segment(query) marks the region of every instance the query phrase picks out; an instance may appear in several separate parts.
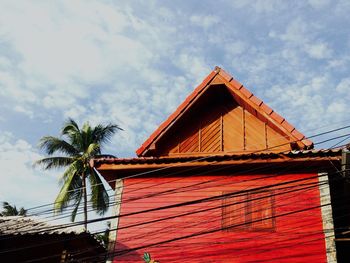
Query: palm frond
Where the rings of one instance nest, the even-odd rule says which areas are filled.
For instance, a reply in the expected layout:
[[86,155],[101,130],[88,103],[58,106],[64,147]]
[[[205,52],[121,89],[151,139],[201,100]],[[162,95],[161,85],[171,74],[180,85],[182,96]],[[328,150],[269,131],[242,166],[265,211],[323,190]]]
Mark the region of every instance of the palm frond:
[[7,202],[3,202],[3,209],[4,209],[2,213],[5,216],[13,216],[18,215],[18,211],[16,207],[17,206],[12,206]]
[[73,119],[69,118],[64,124],[64,125],[61,131],[61,135],[64,136],[68,137],[70,144],[74,145],[76,149],[80,152],[83,152],[83,146],[82,131],[80,130],[78,125]]
[[83,147],[84,151],[84,153],[92,142],[93,144],[92,135],[92,130],[90,125],[89,122],[87,122],[83,124],[81,135],[82,135]]
[[117,125],[111,124],[104,125],[100,124],[93,129],[92,133],[93,141],[101,145],[102,145],[110,141],[112,137],[117,131],[118,130],[124,130]]
[[80,130],[78,124],[71,118],[69,118],[64,124],[62,129],[61,132],[62,135],[68,135],[72,133],[80,133]]
[[23,207],[18,211],[17,207],[15,206],[16,205],[12,206],[7,202],[3,202],[3,210],[0,214],[0,216],[15,216],[20,215],[25,216],[27,211]]
[[81,179],[78,173],[73,169],[71,169],[66,175],[66,179],[57,197],[56,198],[54,208],[55,212],[62,212],[68,205],[70,201],[75,200],[76,193],[77,191],[81,191],[81,186],[82,184]]
[[95,143],[91,143],[87,148],[83,155],[82,154],[82,159],[88,161],[92,158],[100,153],[100,145]]
[[69,181],[70,176],[72,173],[76,173],[78,175],[76,176],[81,176],[81,175],[84,171],[84,165],[81,159],[77,159],[75,160],[74,160],[61,176],[59,180],[60,185],[66,184],[65,183],[68,179]]
[[45,151],[48,155],[52,155],[52,154],[57,152],[72,156],[79,154],[79,152],[75,147],[64,140],[53,136],[46,136],[42,138],[41,138],[39,142],[39,148]]
[[71,157],[49,157],[38,160],[33,164],[43,166],[44,169],[46,170],[55,168],[55,169],[68,166],[68,165],[72,164],[73,161],[74,163],[75,158]]
[[27,212],[27,210],[22,207],[19,212],[19,215],[24,216],[26,216]]
[[72,197],[74,200],[74,208],[71,215],[71,221],[74,222],[76,217],[77,212],[79,208],[83,194],[82,185],[78,187],[77,191],[74,191],[74,196]]
[[91,187],[91,196],[90,201],[92,204],[92,208],[97,211],[98,215],[102,215],[108,210],[109,204],[109,198],[108,193],[105,188],[99,176],[95,170],[91,169],[90,171],[90,175],[88,176]]

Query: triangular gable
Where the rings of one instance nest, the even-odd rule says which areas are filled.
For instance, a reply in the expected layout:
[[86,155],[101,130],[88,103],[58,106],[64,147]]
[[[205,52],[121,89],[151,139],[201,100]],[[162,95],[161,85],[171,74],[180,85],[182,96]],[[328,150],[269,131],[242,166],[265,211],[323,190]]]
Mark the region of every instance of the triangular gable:
[[238,152],[271,151],[280,151],[296,149],[308,149],[313,147],[313,143],[297,130],[282,117],[274,111],[225,71],[216,67],[204,80],[186,99],[177,109],[174,113],[169,116],[142,145],[136,152],[138,156],[161,156],[173,154],[188,154]]

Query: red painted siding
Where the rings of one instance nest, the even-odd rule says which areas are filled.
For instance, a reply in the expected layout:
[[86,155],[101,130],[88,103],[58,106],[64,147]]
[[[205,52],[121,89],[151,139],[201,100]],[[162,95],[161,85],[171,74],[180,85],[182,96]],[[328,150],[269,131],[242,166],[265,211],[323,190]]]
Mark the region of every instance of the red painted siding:
[[[184,206],[121,217],[115,250],[116,256],[114,262],[142,262],[141,258],[144,252],[148,252],[156,259],[162,263],[169,262],[326,262],[326,255],[321,213],[318,182],[316,174],[285,174],[283,175],[261,175],[227,176],[221,175],[186,177],[131,178],[124,181],[121,211],[122,215],[144,210],[201,199],[244,190],[244,191],[270,185],[276,185],[266,192],[258,193],[248,193],[250,198],[248,211],[246,203],[237,204],[225,209],[234,211],[234,215],[245,215],[251,217],[243,223],[241,218],[230,220],[231,224],[241,224],[223,231],[223,206],[226,202],[220,199]],[[265,222],[259,222],[259,218],[273,215]],[[143,223],[153,220],[160,221],[147,224]],[[291,182],[277,187],[277,184]],[[268,207],[272,202],[272,209]],[[301,179],[305,181],[294,182]]]

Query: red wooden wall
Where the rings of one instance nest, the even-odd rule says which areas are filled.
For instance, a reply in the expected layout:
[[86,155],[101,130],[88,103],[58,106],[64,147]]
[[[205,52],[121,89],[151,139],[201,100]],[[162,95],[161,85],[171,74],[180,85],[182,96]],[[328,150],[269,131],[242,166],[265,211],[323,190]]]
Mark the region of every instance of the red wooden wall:
[[[122,198],[121,215],[164,206],[216,196],[233,192],[251,190],[261,187],[273,185],[268,191],[250,195],[255,198],[251,202],[242,202],[230,207],[222,206],[233,200],[237,202],[241,199],[246,200],[248,193],[232,199],[221,199],[168,209],[121,217],[119,223],[115,250],[116,256],[114,262],[142,262],[141,258],[144,252],[149,252],[153,257],[162,263],[175,262],[326,262],[326,256],[325,243],[322,224],[321,209],[316,207],[320,205],[320,198],[318,180],[315,174],[258,175],[235,176],[225,175],[191,176],[182,175],[177,177],[139,178],[133,178],[125,180]],[[250,221],[263,216],[272,215],[269,220],[263,221],[256,220],[256,225],[238,216],[250,216]],[[234,215],[229,222],[225,222],[225,209],[233,210]],[[228,224],[238,224],[244,222],[239,226],[221,230]],[[272,210],[266,209],[266,203],[272,203]],[[144,223],[153,220],[160,220],[149,224]],[[300,179],[305,181],[294,182]],[[277,186],[282,183],[286,184]]]

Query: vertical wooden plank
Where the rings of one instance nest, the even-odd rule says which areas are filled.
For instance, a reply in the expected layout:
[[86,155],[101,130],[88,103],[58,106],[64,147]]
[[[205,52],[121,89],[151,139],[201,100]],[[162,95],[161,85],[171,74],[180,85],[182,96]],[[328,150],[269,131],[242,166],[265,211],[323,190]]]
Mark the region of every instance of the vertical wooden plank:
[[245,124],[245,110],[243,107],[242,110],[243,108],[242,113],[242,122],[243,132],[242,130],[243,134],[243,150],[246,150],[246,134],[245,129],[246,131]]
[[246,111],[245,114],[245,137],[246,145],[245,149],[251,151],[258,151],[266,149],[265,128],[265,123],[264,123],[260,120],[250,113]]
[[202,126],[201,128],[202,123],[200,123],[199,128],[198,136],[199,136],[198,140],[199,144],[198,148],[199,146],[199,152],[203,151],[202,150]]
[[223,116],[223,152],[233,152],[237,151],[239,152],[243,151],[243,141],[244,137],[243,132],[242,113],[243,108],[233,104],[230,108],[225,109],[225,113]]
[[268,149],[268,145],[267,134],[267,125],[268,124],[264,123],[264,131],[265,141],[265,145],[266,149]]
[[221,112],[220,117],[220,131],[221,129],[220,134],[220,142],[221,146],[220,150],[223,151],[224,147],[223,146],[223,115]]

